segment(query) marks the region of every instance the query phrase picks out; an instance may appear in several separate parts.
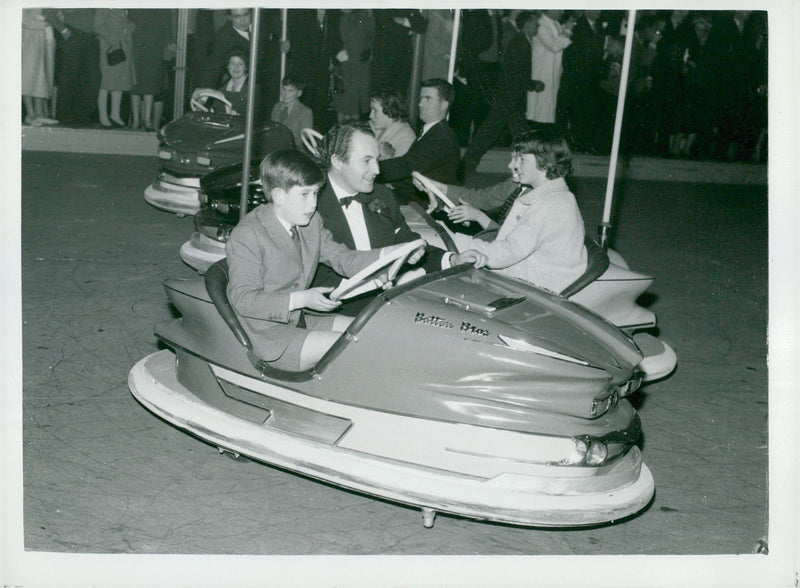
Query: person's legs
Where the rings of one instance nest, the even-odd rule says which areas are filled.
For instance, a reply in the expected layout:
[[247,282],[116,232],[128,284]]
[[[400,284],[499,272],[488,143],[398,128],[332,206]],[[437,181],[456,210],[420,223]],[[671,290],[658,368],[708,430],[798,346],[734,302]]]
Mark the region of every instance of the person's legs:
[[143,98],[141,116],[143,125],[145,130],[149,130],[153,128],[153,114],[154,94],[145,94]]
[[100,124],[105,127],[110,127],[111,125],[108,114],[108,90],[100,88],[98,92],[97,102]]
[[23,101],[25,112],[25,119],[27,125],[33,123],[36,118],[36,115],[33,96],[27,95],[23,95]]
[[335,343],[343,333],[335,331],[310,331],[307,336],[303,345],[300,355],[300,370],[305,370],[314,366],[322,357]]
[[109,117],[110,120],[122,126],[125,126],[125,124],[122,120],[121,116],[121,112],[122,91],[118,90],[113,90],[110,92],[111,96],[111,113]]
[[131,124],[131,128],[135,130],[139,128],[141,124],[141,120],[140,115],[141,111],[142,99],[141,95],[137,94],[131,94],[130,96]]

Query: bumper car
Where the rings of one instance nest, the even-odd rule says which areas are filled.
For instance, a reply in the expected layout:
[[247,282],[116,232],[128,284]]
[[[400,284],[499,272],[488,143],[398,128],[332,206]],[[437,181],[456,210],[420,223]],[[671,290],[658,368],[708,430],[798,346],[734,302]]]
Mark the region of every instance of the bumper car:
[[[627,398],[642,383],[643,352],[624,331],[572,301],[486,270],[460,266],[420,277],[379,293],[314,368],[300,372],[277,370],[258,359],[227,298],[227,263],[224,259],[211,266],[203,277],[165,280],[166,296],[182,316],[155,326],[156,335],[168,348],[141,359],[129,373],[129,386],[136,399],[152,413],[227,453],[247,457],[347,489],[419,508],[424,526],[431,527],[438,512],[481,520],[533,527],[575,527],[619,521],[646,508],[654,493],[654,478],[642,459],[640,418]],[[377,285],[374,275],[385,270],[371,266],[330,294],[340,299]],[[412,243],[395,258],[381,259],[395,269],[417,244]]]
[[[151,184],[145,189],[144,198],[150,204],[160,209],[182,215],[194,215],[200,208],[200,181],[203,176],[221,167],[237,163],[241,164],[244,144],[245,122],[246,117],[232,114],[196,111],[168,124],[159,131],[159,172]],[[282,125],[272,122],[265,122],[255,125],[252,137],[252,158],[259,161],[272,150],[294,148],[294,139],[290,130]]]

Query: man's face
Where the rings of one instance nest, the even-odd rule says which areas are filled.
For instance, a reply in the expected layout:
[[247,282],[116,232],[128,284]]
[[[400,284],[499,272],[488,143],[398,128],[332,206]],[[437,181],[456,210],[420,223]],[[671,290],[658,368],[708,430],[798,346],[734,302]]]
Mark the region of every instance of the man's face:
[[513,180],[520,184],[536,187],[547,179],[545,172],[540,169],[533,154],[525,154],[513,151],[508,167],[511,172]]
[[393,121],[384,112],[381,101],[373,98],[370,103],[370,111],[369,118],[372,128],[376,130],[382,130],[388,128]]
[[380,152],[375,137],[356,131],[351,138],[348,161],[342,161],[337,157],[332,158],[332,171],[335,181],[349,193],[369,193],[373,191],[375,178],[379,173],[378,157]]
[[316,211],[317,200],[317,196],[322,184],[308,186],[294,186],[287,191],[280,188],[277,188],[272,191],[272,198],[274,203],[276,214],[280,216],[284,221],[294,226],[307,226]]
[[420,89],[419,110],[419,117],[425,124],[434,123],[443,120],[446,116],[450,105],[440,97],[438,89],[434,87],[424,87]]
[[234,28],[243,31],[248,31],[251,24],[251,13],[250,9],[231,9],[229,16],[230,20]]

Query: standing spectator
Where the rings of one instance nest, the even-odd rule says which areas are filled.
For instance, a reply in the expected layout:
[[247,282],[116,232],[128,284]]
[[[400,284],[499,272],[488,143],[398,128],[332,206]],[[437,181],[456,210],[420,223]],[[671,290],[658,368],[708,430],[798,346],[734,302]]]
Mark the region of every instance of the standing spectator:
[[751,160],[755,162],[766,162],[766,145],[768,122],[767,94],[768,71],[768,43],[767,16],[765,12],[753,12],[749,18],[752,45],[751,64],[753,83],[751,94],[746,108],[745,127],[749,130],[746,147]]
[[273,106],[271,113],[270,120],[277,122],[289,128],[292,132],[297,148],[302,144],[302,130],[306,128],[313,128],[313,114],[310,108],[306,106],[299,101],[304,92],[304,83],[299,79],[285,75],[282,82],[280,94],[280,101]]
[[563,73],[557,101],[559,112],[563,112],[565,124],[569,129],[569,135],[573,141],[572,150],[580,152],[593,152],[598,150],[593,143],[593,138],[599,97],[599,84],[602,73],[606,35],[599,18],[600,10],[586,10],[577,20],[570,44],[563,52]]
[[499,70],[499,54],[501,29],[499,14],[493,10],[463,10],[461,31],[459,35],[458,64],[459,78],[464,81],[456,87],[457,99],[452,114],[452,123],[460,144],[465,147],[470,143],[473,132],[478,129],[487,115],[494,97]]
[[380,91],[372,93],[370,104],[371,108],[369,118],[370,126],[379,145],[380,160],[404,156],[417,138],[407,121],[407,109],[405,101],[399,92]]
[[[126,126],[121,117],[120,109],[123,92],[129,91],[136,83],[132,37],[134,26],[128,18],[126,9],[101,9],[97,8],[94,15],[93,29],[100,41],[100,56],[101,84],[97,99],[100,123],[104,127],[109,128],[114,127],[125,128]],[[114,65],[109,65],[108,52],[122,48],[124,59]],[[109,92],[111,97],[111,114],[108,113],[108,100]]]
[[58,118],[61,123],[88,126],[94,121],[94,114],[97,108],[97,98],[100,85],[99,50],[99,42],[93,31],[93,21],[94,9],[64,9],[47,11],[48,19],[59,36],[60,49],[56,54],[55,81],[58,88]]
[[23,102],[25,109],[25,123],[31,125],[55,124],[59,122],[50,116],[48,101],[52,98],[54,78],[55,56],[55,39],[52,26],[48,23],[40,9],[24,9],[22,21],[22,49],[21,58],[22,86],[21,86]]
[[205,66],[199,80],[198,87],[215,88],[220,83],[220,77],[224,75],[230,53],[237,49],[249,54],[252,23],[252,14],[251,9],[228,9],[227,14],[227,21],[214,37],[210,52],[205,61]]
[[420,136],[403,156],[382,160],[380,166],[381,173],[377,181],[381,183],[390,183],[394,186],[398,200],[402,204],[409,202],[417,193],[411,179],[411,172],[417,171],[443,183],[455,183],[457,169],[460,158],[460,149],[456,135],[447,122],[447,116],[454,99],[454,90],[452,85],[442,78],[422,81],[419,100],[419,115],[423,125]]
[[454,18],[452,10],[441,9],[427,10],[428,25],[425,33],[424,48],[424,56],[422,70],[422,79],[441,78],[447,78],[449,71],[450,55],[452,40]]
[[338,27],[338,11],[322,9],[289,9],[288,14],[287,32],[291,47],[287,57],[287,72],[292,76],[301,75],[307,84],[301,100],[311,108],[316,129],[323,133],[334,123],[335,115],[329,108],[331,98],[329,94],[331,69],[332,46],[341,43]]
[[569,20],[564,26],[558,21],[564,10],[549,10],[544,12],[540,20],[539,30],[534,40],[532,59],[532,79],[540,80],[546,85],[542,92],[528,91],[526,118],[536,123],[555,123],[558,91],[562,72],[562,64],[563,52],[571,43],[573,28],[576,22]]
[[335,55],[336,65],[341,71],[342,92],[335,95],[333,100],[339,121],[358,118],[369,111],[372,54],[375,36],[375,24],[370,9],[340,9],[339,32],[341,36],[341,47]]
[[519,32],[510,42],[502,57],[501,72],[495,99],[489,113],[475,135],[462,160],[461,172],[465,176],[473,172],[477,167],[482,157],[507,128],[514,137],[527,130],[527,122],[525,118],[526,96],[527,91],[542,91],[545,87],[541,81],[531,79],[532,44],[539,27],[540,12],[528,11],[520,11],[516,19]]
[[501,27],[501,55],[504,53],[510,43],[520,31],[516,23],[517,16],[523,10],[519,9],[515,9],[511,10],[502,10]]
[[155,131],[153,113],[154,97],[163,91],[164,71],[164,54],[167,47],[172,40],[171,19],[170,11],[161,9],[130,9],[129,18],[134,25],[133,42],[137,76],[137,83],[131,94],[131,111],[132,119],[131,128],[135,130],[143,126],[145,131]]
[[715,67],[715,90],[718,100],[717,104],[716,127],[719,133],[720,145],[718,156],[731,160],[737,159],[743,142],[741,122],[744,116],[748,95],[753,85],[745,27],[751,11],[726,11],[715,21],[708,40],[708,50]]
[[371,87],[377,90],[396,90],[405,96],[407,94],[411,76],[413,57],[413,35],[426,33],[427,22],[418,9],[381,9],[374,11],[375,27],[374,56],[372,60]]

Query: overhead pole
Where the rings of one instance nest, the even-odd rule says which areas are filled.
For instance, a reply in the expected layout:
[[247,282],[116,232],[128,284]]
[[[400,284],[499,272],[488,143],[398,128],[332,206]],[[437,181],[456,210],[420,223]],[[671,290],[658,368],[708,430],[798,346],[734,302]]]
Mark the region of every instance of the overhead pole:
[[461,12],[460,9],[455,9],[454,14],[453,29],[451,38],[450,57],[448,68],[448,75],[447,79],[449,83],[453,84],[455,70],[456,58],[460,25]]
[[[424,59],[424,44],[425,34],[413,33],[413,46],[412,69],[407,99],[409,115],[409,122],[414,129],[418,120],[418,102],[416,98],[419,93],[421,84],[423,59]],[[422,10],[423,17],[426,11]]]
[[609,245],[611,225],[611,215],[613,203],[613,194],[619,153],[619,149],[630,66],[635,26],[635,19],[636,11],[632,8],[628,13],[624,51],[621,73],[611,152],[609,162],[609,170],[606,191],[606,196],[601,224],[598,228],[598,233],[600,244],[605,250]]
[[178,9],[178,26],[176,44],[177,48],[176,53],[175,79],[173,119],[177,119],[183,116],[184,112],[186,73],[188,26],[189,9]]
[[242,220],[248,211],[249,187],[249,181],[252,147],[253,124],[256,105],[255,100],[255,95],[259,38],[260,22],[260,9],[254,6],[250,36],[250,61],[248,77],[247,104],[244,134],[244,147],[239,219]]
[[284,45],[287,40],[287,30],[288,10],[284,8],[285,9],[281,9],[282,31],[280,53],[280,69],[279,92],[281,87],[282,81],[286,74],[286,63],[287,59],[286,54],[283,50]]

